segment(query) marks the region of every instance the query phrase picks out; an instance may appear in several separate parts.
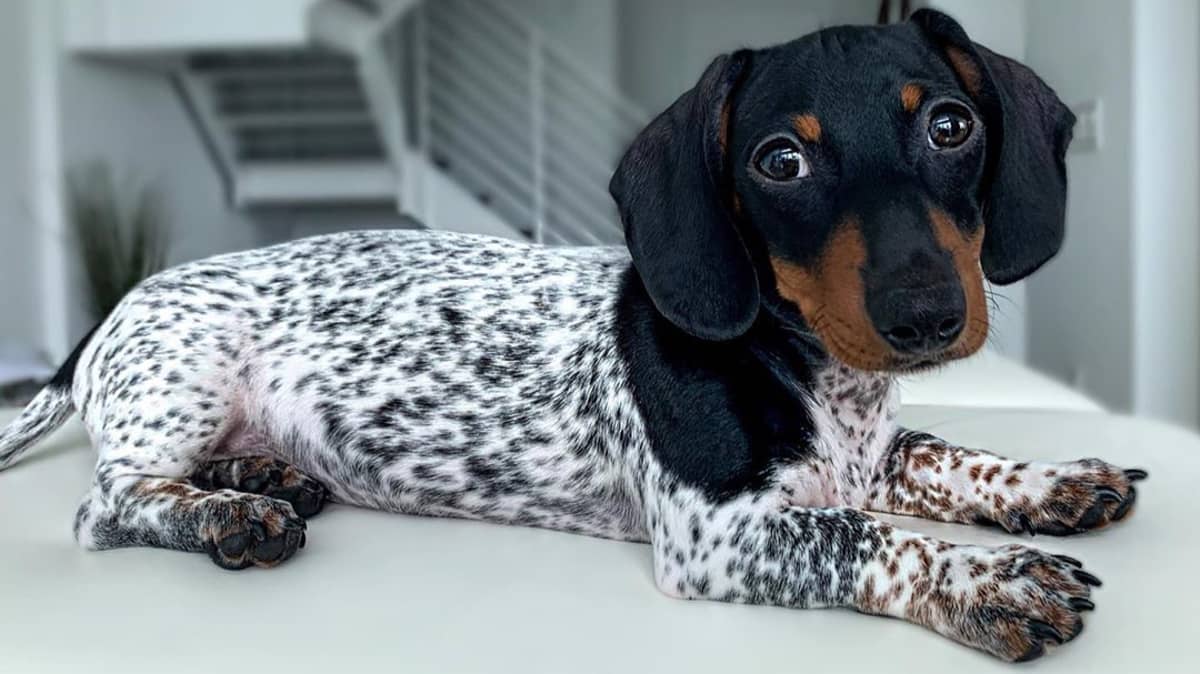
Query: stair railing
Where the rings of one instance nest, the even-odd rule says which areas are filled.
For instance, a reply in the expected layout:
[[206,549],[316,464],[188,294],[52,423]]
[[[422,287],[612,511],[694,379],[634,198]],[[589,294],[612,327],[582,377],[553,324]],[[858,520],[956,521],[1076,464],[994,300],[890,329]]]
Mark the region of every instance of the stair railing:
[[401,165],[401,207],[437,226],[427,181],[420,173],[431,165],[449,174],[520,231],[536,241],[557,244],[603,244],[621,241],[621,226],[607,188],[609,177],[624,148],[649,117],[564,47],[503,4],[494,0],[433,0],[417,4],[382,30],[382,45],[403,111],[391,117],[402,129],[383,130],[385,136],[402,133],[409,151],[424,161]]

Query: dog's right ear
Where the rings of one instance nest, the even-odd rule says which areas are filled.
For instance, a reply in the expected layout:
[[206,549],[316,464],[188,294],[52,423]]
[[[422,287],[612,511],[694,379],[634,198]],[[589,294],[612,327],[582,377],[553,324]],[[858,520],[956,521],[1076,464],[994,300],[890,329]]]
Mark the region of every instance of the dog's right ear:
[[916,11],[910,18],[955,73],[968,94],[977,102],[983,114],[988,146],[988,173],[984,203],[985,231],[981,257],[982,269],[990,281],[1003,286],[1028,276],[1057,254],[1064,240],[1067,196],[1066,153],[1076,118],[1055,92],[1029,68],[972,42],[954,18],[929,8]]
[[732,188],[725,155],[732,94],[749,67],[749,50],[718,57],[706,70],[697,84],[642,130],[620,162],[608,189],[618,204],[633,262],[649,295],[659,312],[680,329],[705,340],[728,340],[742,335],[754,322],[759,308],[759,286],[750,257],[733,221],[731,200]]

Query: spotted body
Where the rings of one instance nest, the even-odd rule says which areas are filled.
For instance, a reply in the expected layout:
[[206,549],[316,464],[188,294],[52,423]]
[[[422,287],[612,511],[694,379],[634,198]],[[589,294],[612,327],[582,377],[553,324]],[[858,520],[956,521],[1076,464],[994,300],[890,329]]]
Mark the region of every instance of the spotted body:
[[621,249],[550,249],[486,238],[399,230],[331,235],[182,266],[150,279],[122,303],[81,356],[73,394],[84,421],[101,448],[98,490],[84,505],[79,522],[80,538],[93,547],[111,547],[113,537],[88,526],[114,505],[102,488],[117,479],[144,474],[186,478],[209,460],[251,453],[277,457],[326,486],[338,502],[400,512],[474,518],[566,529],[613,538],[645,538],[637,513],[639,492],[627,474],[627,452],[645,451],[630,440],[641,435],[632,402],[624,391],[612,324],[617,289],[629,259]]

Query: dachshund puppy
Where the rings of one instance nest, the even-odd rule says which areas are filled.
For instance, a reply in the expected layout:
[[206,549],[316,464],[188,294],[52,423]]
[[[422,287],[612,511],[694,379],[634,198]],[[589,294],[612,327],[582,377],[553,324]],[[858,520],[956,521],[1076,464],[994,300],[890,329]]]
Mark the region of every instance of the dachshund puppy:
[[610,183],[626,232],[627,248],[551,248],[473,236],[415,231],[358,232],[319,237],[182,265],[144,281],[79,347],[57,376],[0,438],[1,468],[77,410],[100,454],[93,485],[77,512],[75,536],[89,550],[144,545],[207,553],[221,568],[270,567],[291,558],[305,542],[305,521],[327,501],[405,513],[482,519],[649,543],[657,586],[670,596],[798,607],[840,606],[905,619],[1006,660],[1028,660],[1080,634],[1097,579],[1076,560],[1017,544],[996,548],[952,544],[887,525],[866,510],[1060,535],[1102,527],[1129,514],[1143,473],[1092,459],[1063,463],[1013,461],[897,427],[895,376],[972,354],[989,332],[984,283],[1009,284],[1035,271],[1057,252],[1064,237],[1065,155],[1074,119],[1052,90],[1027,68],[973,43],[950,17],[926,9],[899,26],[830,28],[773,48],[719,55],[690,89],[636,137]]

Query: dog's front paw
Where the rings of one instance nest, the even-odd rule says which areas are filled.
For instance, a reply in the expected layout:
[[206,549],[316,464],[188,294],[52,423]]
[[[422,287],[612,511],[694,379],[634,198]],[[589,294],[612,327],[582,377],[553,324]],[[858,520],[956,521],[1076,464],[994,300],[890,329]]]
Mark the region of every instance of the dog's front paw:
[[1135,504],[1137,493],[1134,483],[1147,477],[1147,473],[1139,469],[1122,470],[1098,459],[1085,459],[1067,463],[1025,464],[1022,468],[994,477],[995,484],[983,489],[990,497],[981,520],[996,523],[1012,533],[1071,535],[1103,527],[1127,517]]
[[914,619],[959,642],[1009,661],[1028,661],[1043,655],[1047,647],[1061,645],[1077,637],[1083,629],[1083,612],[1092,610],[1091,589],[1101,583],[1075,559],[1023,546],[1015,545],[996,549],[958,545],[948,553],[952,558],[942,562],[943,575],[921,594]]
[[292,557],[305,543],[306,521],[299,517],[289,502],[268,497],[238,494],[233,498],[217,500],[204,504],[210,511],[207,516],[211,523],[202,533],[204,548],[214,563],[225,569],[238,570],[252,566],[272,567]]

